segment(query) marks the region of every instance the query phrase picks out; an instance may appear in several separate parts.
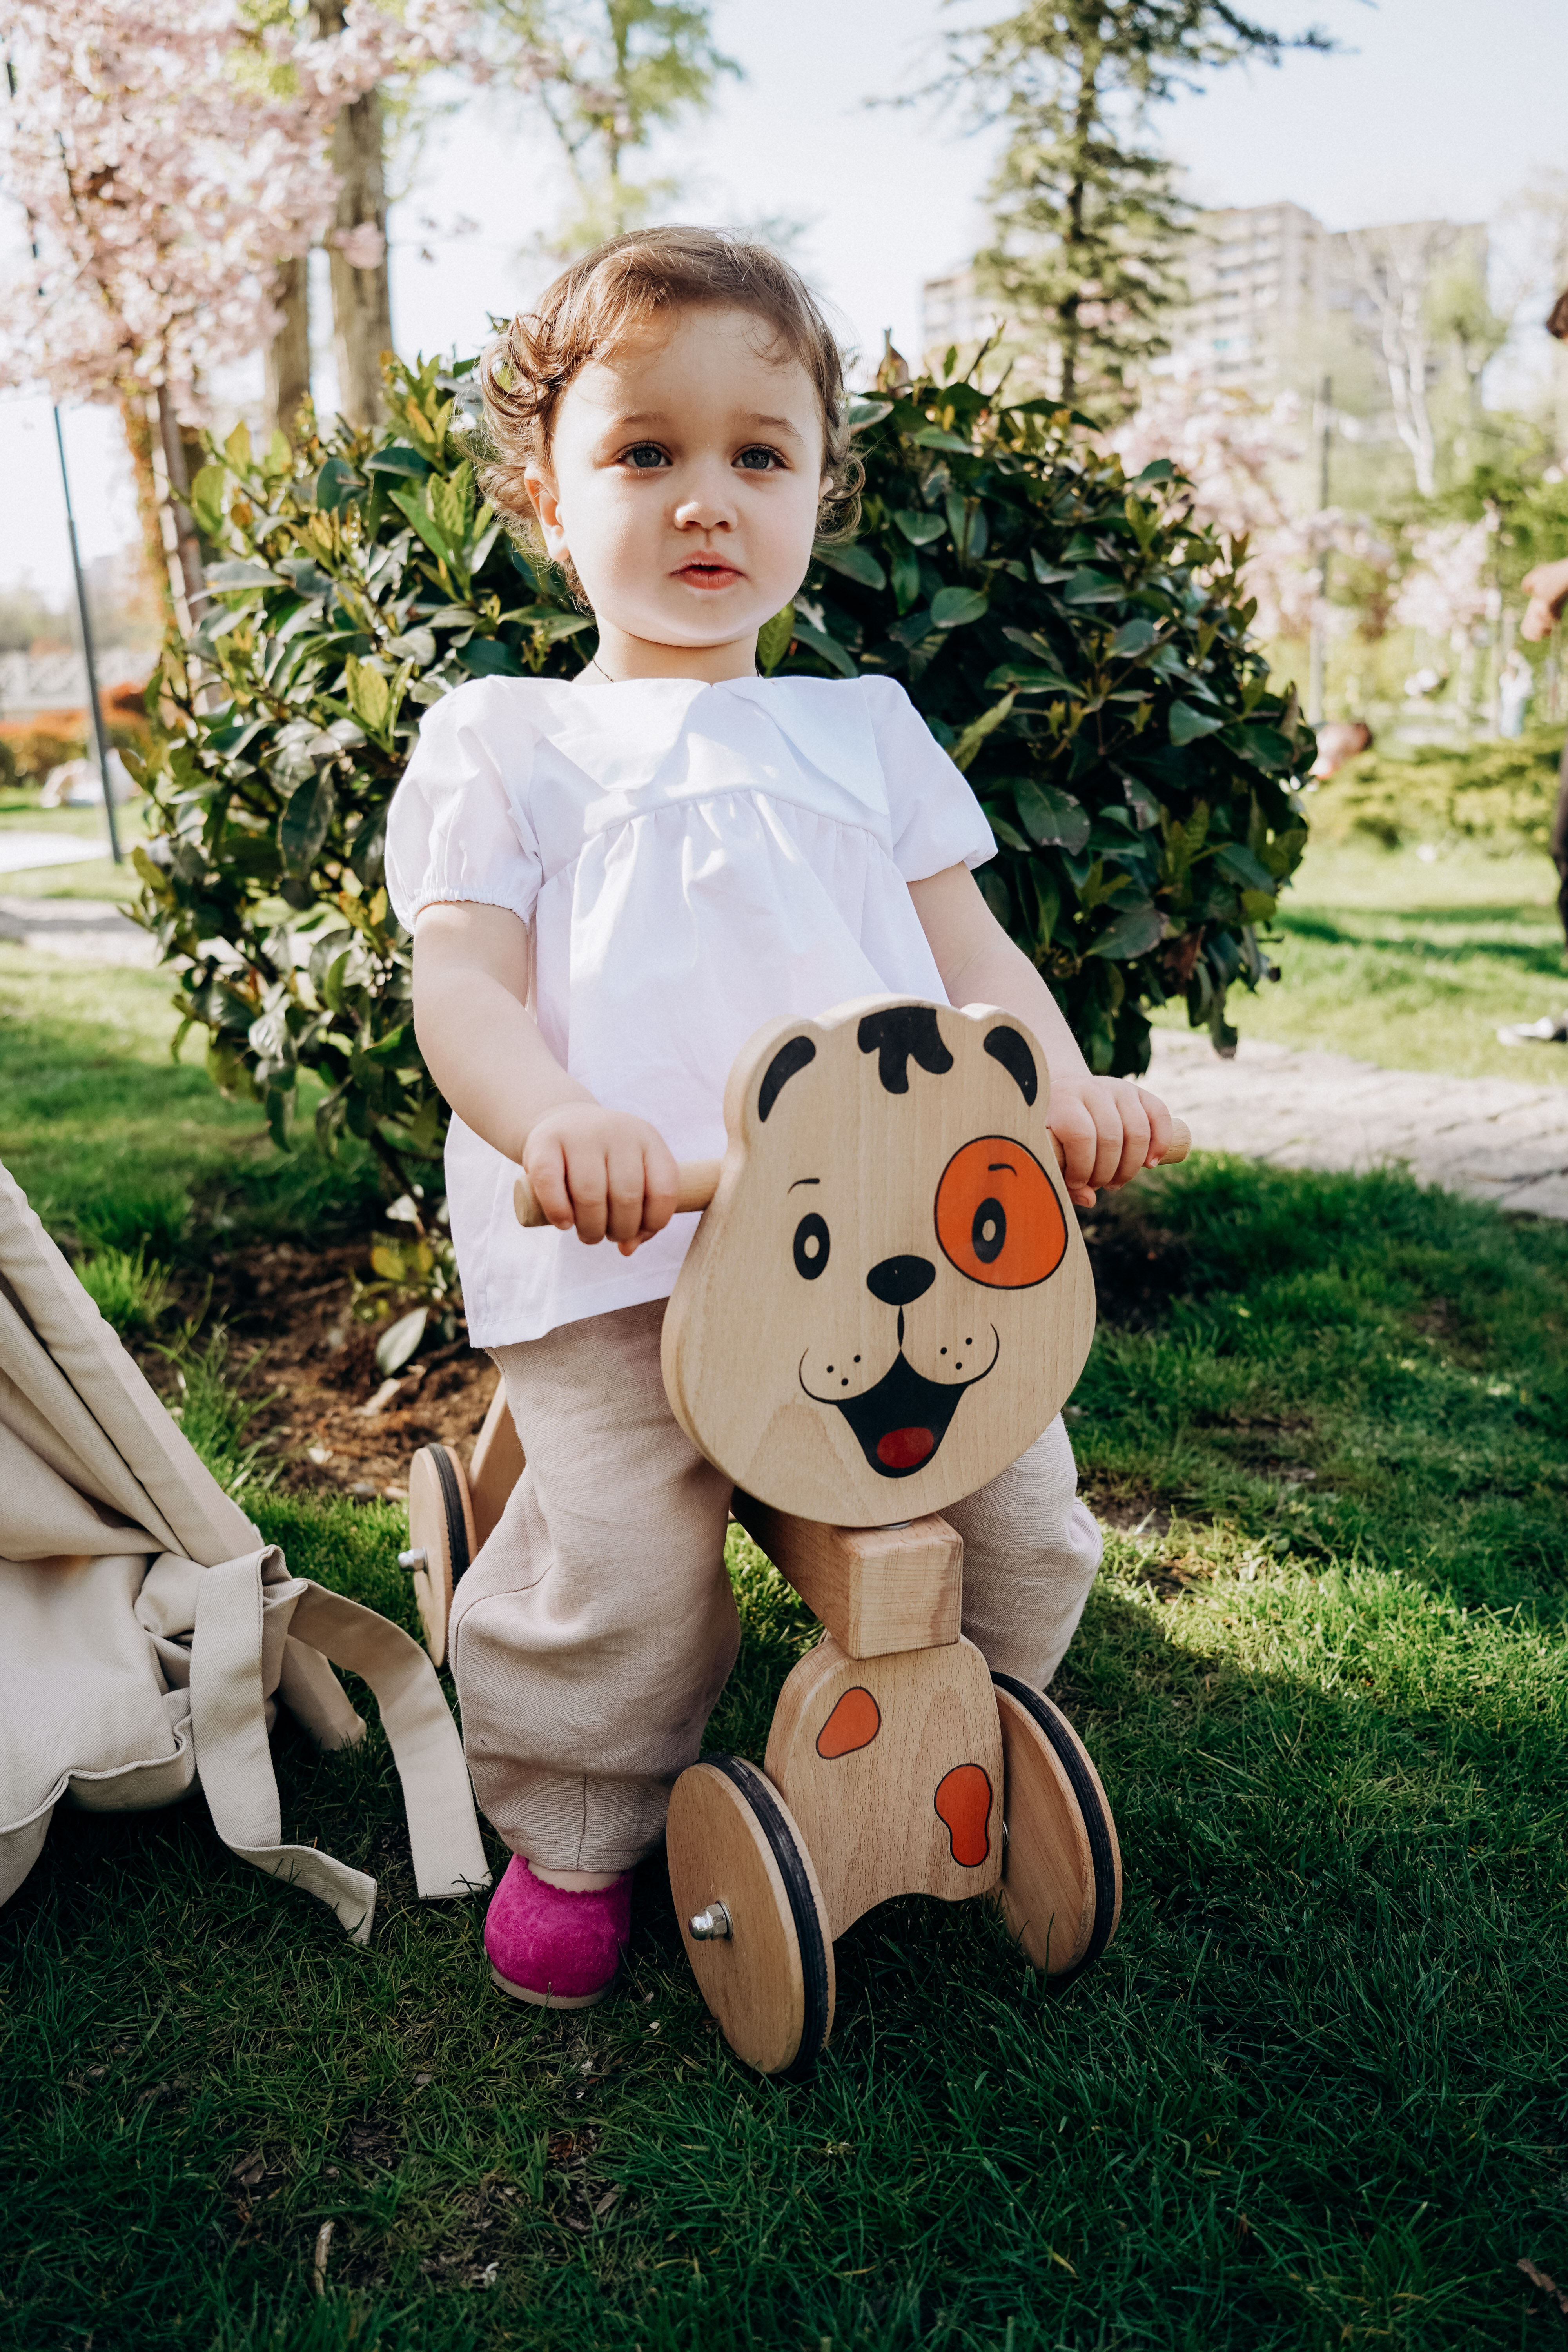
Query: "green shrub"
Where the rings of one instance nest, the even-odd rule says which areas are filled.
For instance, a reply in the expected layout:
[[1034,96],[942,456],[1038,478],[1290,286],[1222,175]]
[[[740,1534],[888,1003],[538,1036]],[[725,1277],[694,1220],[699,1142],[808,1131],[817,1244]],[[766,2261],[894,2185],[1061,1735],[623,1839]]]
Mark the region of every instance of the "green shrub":
[[1423,746],[1402,756],[1373,750],[1359,756],[1317,791],[1310,803],[1314,826],[1326,839],[1370,838],[1394,849],[1410,842],[1474,841],[1505,855],[1524,848],[1544,851],[1557,793],[1563,729],[1537,726],[1521,736],[1459,747]]
[[[1294,787],[1312,751],[1290,701],[1269,695],[1233,551],[1191,522],[1184,483],[1163,463],[1130,483],[1075,420],[1038,401],[998,408],[967,383],[925,383],[858,404],[868,478],[863,532],[854,546],[821,549],[796,604],[765,630],[760,656],[770,672],[896,674],[976,787],[1002,845],[982,884],[1001,918],[1047,975],[1096,1069],[1136,1073],[1148,1061],[1146,1007],[1179,994],[1226,1046],[1226,990],[1268,971],[1255,939],[1305,845]],[[210,547],[212,603],[183,660],[169,656],[150,693],[179,718],[148,764],[150,845],[137,852],[145,918],[180,972],[179,1009],[209,1034],[208,1068],[224,1089],[260,1099],[277,1141],[288,1141],[300,1068],[325,1077],[316,1129],[328,1145],[345,1126],[373,1145],[400,1193],[434,1171],[447,1114],[420,1057],[411,1020],[409,944],[390,912],[382,875],[385,811],[425,707],[470,676],[575,675],[596,645],[592,624],[515,548],[478,495],[464,415],[472,363],[390,370],[388,427],[252,449],[242,426],[195,479],[192,503]]]

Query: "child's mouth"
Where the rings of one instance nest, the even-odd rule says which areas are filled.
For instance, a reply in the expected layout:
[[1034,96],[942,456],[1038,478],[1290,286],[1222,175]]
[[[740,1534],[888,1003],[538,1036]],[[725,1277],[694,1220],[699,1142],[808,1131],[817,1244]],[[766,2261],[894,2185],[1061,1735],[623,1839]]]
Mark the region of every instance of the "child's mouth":
[[707,590],[727,587],[742,576],[736,568],[721,559],[705,559],[698,558],[680,567],[676,576],[689,584]]

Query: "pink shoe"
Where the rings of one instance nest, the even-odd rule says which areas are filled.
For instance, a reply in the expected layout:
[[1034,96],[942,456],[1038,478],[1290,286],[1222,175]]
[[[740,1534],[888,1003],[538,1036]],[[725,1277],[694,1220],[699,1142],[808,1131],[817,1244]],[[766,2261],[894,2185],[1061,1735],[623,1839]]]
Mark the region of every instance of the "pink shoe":
[[622,1948],[628,1939],[632,1872],[626,1872],[606,1888],[581,1892],[558,1888],[534,1876],[524,1856],[514,1854],[493,1896],[485,1920],[484,1941],[495,1982],[509,1995],[536,2004],[563,2009],[586,2008],[605,1997],[617,1973]]

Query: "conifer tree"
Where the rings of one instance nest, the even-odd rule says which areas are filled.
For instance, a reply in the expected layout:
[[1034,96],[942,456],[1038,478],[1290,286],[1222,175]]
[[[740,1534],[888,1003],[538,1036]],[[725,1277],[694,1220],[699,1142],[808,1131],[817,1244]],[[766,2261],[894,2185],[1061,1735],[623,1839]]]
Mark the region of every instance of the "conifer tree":
[[1131,375],[1164,349],[1161,317],[1179,296],[1178,256],[1189,209],[1179,194],[1173,164],[1147,138],[1147,110],[1205,70],[1251,58],[1276,64],[1289,48],[1333,46],[1319,29],[1287,37],[1256,23],[1222,0],[1029,0],[1004,18],[949,37],[950,70],[936,87],[947,97],[962,97],[976,122],[1005,124],[1007,139],[989,191],[994,234],[977,261],[977,275],[1016,332],[1040,338],[1051,348],[1051,384],[1068,405],[1086,399],[1122,408]]

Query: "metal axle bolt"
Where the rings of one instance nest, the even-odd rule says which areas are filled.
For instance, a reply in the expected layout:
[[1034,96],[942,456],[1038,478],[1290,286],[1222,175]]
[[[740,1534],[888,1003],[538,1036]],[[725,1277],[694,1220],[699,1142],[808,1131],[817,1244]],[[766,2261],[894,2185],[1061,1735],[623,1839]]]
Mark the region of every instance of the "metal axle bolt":
[[714,1901],[689,1921],[689,1933],[695,1940],[727,1939],[732,1936],[732,1926],[726,1905],[721,1901]]
[[398,1553],[397,1565],[405,1570],[416,1570],[427,1568],[427,1555],[425,1549],[410,1549]]

